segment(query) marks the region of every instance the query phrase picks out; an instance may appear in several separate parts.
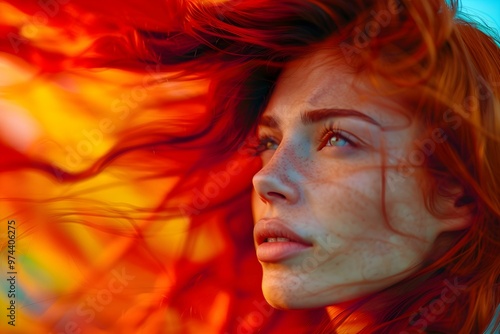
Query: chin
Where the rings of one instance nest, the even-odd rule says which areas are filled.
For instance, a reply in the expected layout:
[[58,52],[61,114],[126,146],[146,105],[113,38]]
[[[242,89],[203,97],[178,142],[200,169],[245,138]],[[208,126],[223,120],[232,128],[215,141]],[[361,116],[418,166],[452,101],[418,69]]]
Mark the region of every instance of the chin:
[[347,303],[361,299],[377,291],[377,287],[372,284],[366,284],[348,289],[344,285],[336,287],[322,288],[316,285],[313,287],[298,281],[291,276],[281,279],[266,278],[265,275],[262,284],[262,291],[267,302],[273,307],[277,309],[289,310],[296,309],[307,309],[318,308]]
[[284,282],[267,282],[264,279],[262,286],[263,295],[268,303],[273,307],[277,309],[287,310],[298,309],[304,309],[321,307],[329,305],[327,303],[322,303],[315,294],[311,293],[305,291],[305,287],[298,285],[293,286]]
[[263,289],[264,296],[268,304],[277,309],[286,310],[307,309],[311,309],[325,307],[331,305],[336,304],[336,301],[331,299],[327,301],[317,298],[317,296],[310,296],[306,297],[292,292],[287,293],[282,290],[274,289]]
[[263,288],[264,297],[269,305],[276,309],[285,310],[304,308],[297,304],[294,296],[288,296],[281,292],[281,290],[271,289],[267,289]]

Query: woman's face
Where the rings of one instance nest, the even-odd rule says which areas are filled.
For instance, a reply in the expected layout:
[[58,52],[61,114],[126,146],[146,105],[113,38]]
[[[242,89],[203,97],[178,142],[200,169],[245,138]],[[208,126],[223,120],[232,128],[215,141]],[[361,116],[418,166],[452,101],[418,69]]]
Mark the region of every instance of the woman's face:
[[263,168],[254,176],[253,210],[255,223],[254,235],[258,258],[263,268],[263,292],[269,303],[277,308],[304,308],[325,306],[350,300],[391,285],[412,273],[428,254],[438,234],[449,227],[446,222],[437,220],[426,210],[420,183],[423,178],[421,168],[401,174],[397,167],[398,161],[408,158],[416,149],[417,124],[397,110],[397,103],[369,94],[365,84],[348,72],[342,62],[324,62],[330,56],[322,51],[289,65],[280,78],[270,102],[261,119],[258,130],[262,151]]

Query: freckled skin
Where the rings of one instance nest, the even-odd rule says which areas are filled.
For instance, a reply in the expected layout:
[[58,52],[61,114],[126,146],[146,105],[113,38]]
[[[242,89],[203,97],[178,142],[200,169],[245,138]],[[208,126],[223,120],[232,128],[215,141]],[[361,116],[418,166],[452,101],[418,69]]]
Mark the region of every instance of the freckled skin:
[[[252,202],[255,222],[264,217],[279,217],[294,231],[311,242],[313,247],[292,258],[276,263],[263,263],[263,292],[269,303],[277,308],[308,308],[326,306],[351,300],[391,285],[412,273],[426,257],[439,233],[451,227],[434,217],[426,210],[419,179],[422,175],[418,170],[398,183],[395,189],[385,189],[385,204],[382,200],[382,166],[384,159],[396,161],[410,152],[419,127],[399,112],[387,108],[387,104],[397,107],[397,103],[370,95],[361,80],[355,79],[341,62],[321,62],[332,55],[321,51],[289,65],[280,79],[264,115],[272,116],[280,123],[280,129],[259,128],[259,133],[266,132],[279,140],[277,148],[262,152],[263,167],[255,176],[253,181],[255,190]],[[318,123],[304,125],[301,121],[300,113],[321,108],[336,108],[355,109],[377,120],[383,126],[400,126],[395,130],[383,131],[377,126],[352,117],[324,120]],[[318,137],[327,124],[333,123],[364,143],[359,147],[323,147],[318,151]],[[390,168],[386,172],[387,177],[398,171]],[[383,205],[387,209],[388,221],[384,220]]]

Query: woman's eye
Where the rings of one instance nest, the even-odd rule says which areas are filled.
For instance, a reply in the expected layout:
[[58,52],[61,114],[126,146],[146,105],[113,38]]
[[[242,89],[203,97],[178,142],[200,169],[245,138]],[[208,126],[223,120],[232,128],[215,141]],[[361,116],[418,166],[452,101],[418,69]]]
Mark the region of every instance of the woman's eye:
[[259,145],[257,151],[260,153],[269,150],[275,150],[278,148],[279,144],[276,140],[270,137],[261,137],[263,138],[259,139]]
[[[319,146],[317,149],[320,150],[324,147],[343,148],[350,148],[358,147],[357,142],[350,134],[338,129],[325,128],[323,135],[321,134]],[[261,154],[267,151],[275,151],[279,147],[280,143],[275,137],[267,135],[262,135],[258,140],[258,144],[256,150],[256,154]]]
[[271,140],[269,140],[265,142],[265,148],[268,150],[276,150],[278,146],[278,145],[275,141]]
[[321,137],[320,144],[317,150],[321,150],[324,147],[333,147],[338,148],[357,147],[356,141],[352,139],[352,136],[345,132],[337,129],[326,128],[324,132]]
[[332,133],[327,141],[325,146],[342,147],[349,145],[349,141],[340,134],[336,133]]

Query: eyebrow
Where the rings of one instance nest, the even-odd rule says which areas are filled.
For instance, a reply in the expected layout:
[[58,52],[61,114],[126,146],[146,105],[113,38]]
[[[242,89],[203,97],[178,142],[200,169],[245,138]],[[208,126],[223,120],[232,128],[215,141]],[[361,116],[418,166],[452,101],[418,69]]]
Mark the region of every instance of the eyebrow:
[[[301,120],[304,125],[308,125],[310,124],[319,122],[329,118],[338,117],[353,117],[358,118],[367,122],[382,127],[377,121],[363,113],[356,110],[348,109],[328,108],[324,108],[315,110],[307,111],[301,115]],[[280,129],[280,124],[274,117],[265,115],[260,118],[259,125],[271,128],[275,128]]]

